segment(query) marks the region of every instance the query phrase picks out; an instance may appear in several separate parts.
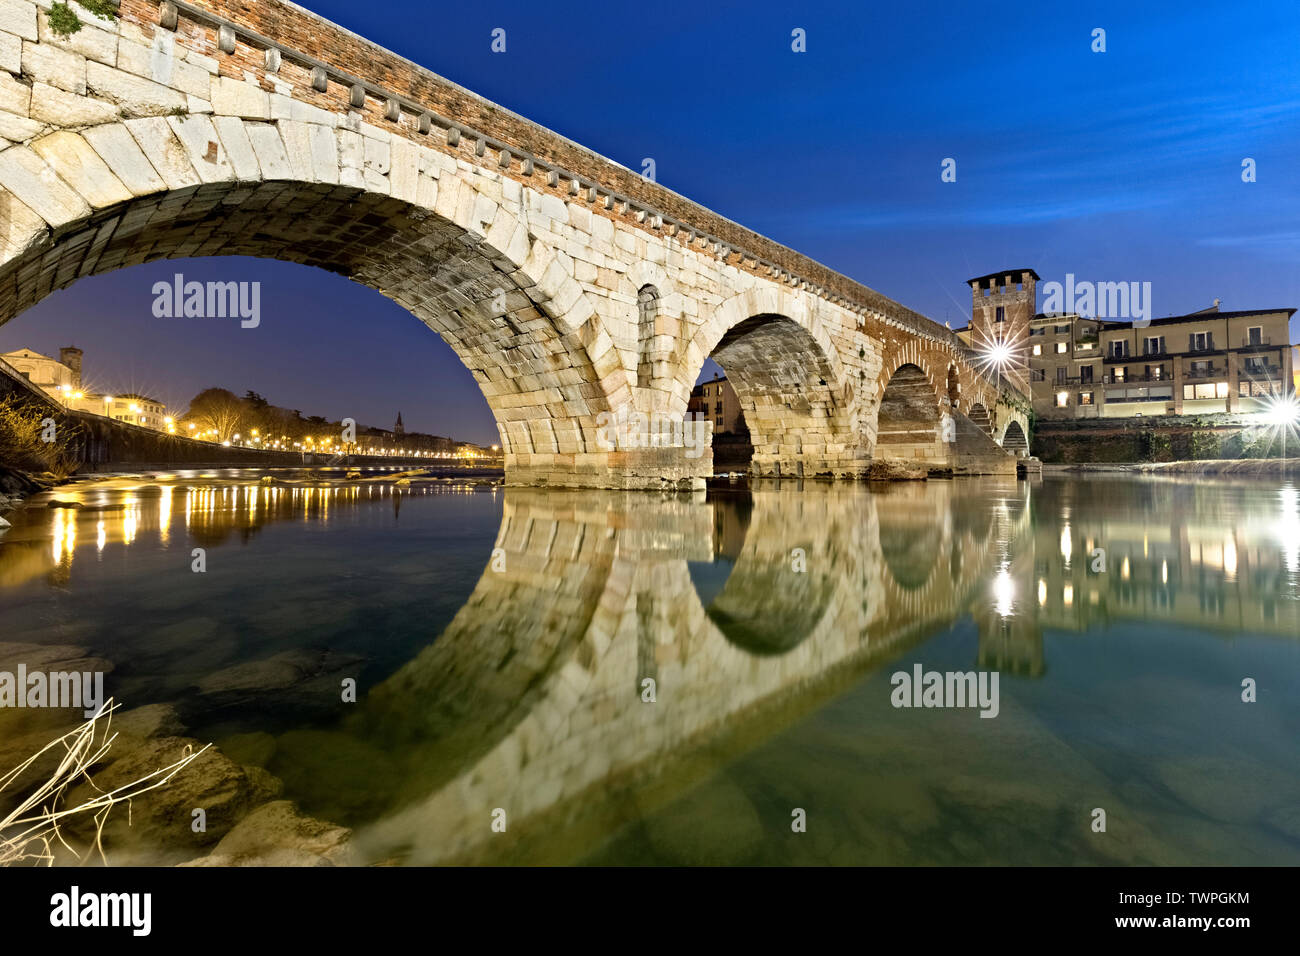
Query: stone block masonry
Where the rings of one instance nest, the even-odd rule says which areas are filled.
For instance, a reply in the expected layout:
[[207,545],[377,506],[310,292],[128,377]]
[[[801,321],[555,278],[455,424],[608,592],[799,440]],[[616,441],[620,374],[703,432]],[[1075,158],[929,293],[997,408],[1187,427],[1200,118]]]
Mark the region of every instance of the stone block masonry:
[[950,465],[956,450],[941,428],[944,416],[973,407],[1010,407],[955,336],[919,314],[288,2],[122,0],[117,18],[101,19],[82,11],[83,30],[64,38],[47,29],[48,0],[0,0],[0,322],[84,276],[159,258],[222,255],[274,257],[328,269],[375,289],[409,310],[445,339],[473,374],[497,420],[509,482],[623,488],[697,487],[711,470],[711,455],[688,456],[685,448],[624,449],[603,446],[598,425],[601,414],[682,417],[703,361],[713,354],[727,367],[750,429],[760,474],[859,477],[891,450],[878,440],[880,409],[906,388],[912,415],[891,422],[891,436],[922,435],[904,457],[935,467]]

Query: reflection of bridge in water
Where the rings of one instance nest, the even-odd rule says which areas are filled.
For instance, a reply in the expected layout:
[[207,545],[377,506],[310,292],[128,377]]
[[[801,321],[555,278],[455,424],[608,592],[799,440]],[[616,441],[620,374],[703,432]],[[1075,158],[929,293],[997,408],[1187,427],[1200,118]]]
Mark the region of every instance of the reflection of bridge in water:
[[[507,849],[512,860],[581,854],[609,835],[633,812],[626,799],[670,798],[712,769],[790,724],[914,641],[949,623],[969,606],[980,582],[989,579],[1000,543],[991,502],[1010,498],[1023,517],[1023,484],[900,485],[881,493],[811,484],[796,495],[757,487],[748,501],[747,528],[724,587],[704,606],[692,581],[690,565],[712,560],[745,520],[740,503],[725,499],[639,499],[625,511],[619,496],[512,491],[507,495],[497,553],[505,568],[486,571],[468,602],[437,641],[369,694],[348,730],[372,745],[410,757],[400,809],[358,834],[370,853],[422,862],[491,860]],[[505,836],[488,829],[492,809],[505,808],[510,823]],[[655,680],[655,703],[641,699],[645,679]]]

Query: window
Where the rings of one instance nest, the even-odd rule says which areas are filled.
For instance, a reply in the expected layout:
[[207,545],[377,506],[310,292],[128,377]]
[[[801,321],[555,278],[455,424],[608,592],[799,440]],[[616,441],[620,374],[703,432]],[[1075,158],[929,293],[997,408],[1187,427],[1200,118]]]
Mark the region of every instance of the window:
[[1215,398],[1226,398],[1228,395],[1228,382],[1219,382],[1215,384]]
[[1093,367],[1090,365],[1080,366],[1080,382],[1084,384],[1089,384],[1093,382]]
[[1068,392],[1061,391],[1056,393],[1055,400],[1056,407],[1068,407]]
[[1005,307],[996,307],[995,312],[995,322],[1001,323],[1005,321]]
[[1066,353],[1068,349],[1068,343],[1060,342],[1056,344],[1056,353],[1061,354]]
[[1123,383],[1126,379],[1126,369],[1123,367],[1117,367],[1114,371],[1114,381],[1117,383]]
[[1041,356],[1042,352],[1042,344],[1034,344],[1032,347],[1032,354],[1035,356]]
[[1165,339],[1162,335],[1157,337],[1148,337],[1144,338],[1143,347],[1143,354],[1153,355],[1154,354],[1161,354],[1165,352]]
[[1056,380],[1058,384],[1064,383],[1066,378],[1066,373],[1067,369],[1064,367],[1057,367],[1056,372]]
[[[1188,385],[1184,385],[1184,398],[1201,400],[1214,399],[1216,396],[1216,383],[1202,383],[1204,384]],[[1218,397],[1226,397],[1227,391],[1227,387],[1226,383],[1218,383],[1222,388],[1222,394]]]
[[1109,353],[1112,358],[1123,358],[1127,353],[1127,343],[1123,340],[1113,340],[1109,343],[1110,349]]
[[1211,349],[1212,338],[1210,333],[1206,332],[1190,333],[1189,340],[1189,351],[1206,351]]
[[1093,392],[1089,391],[1079,393],[1079,405],[1093,405]]
[[1058,325],[1054,327],[1054,334],[1068,334],[1070,330],[1069,325]]
[[650,351],[654,336],[659,297],[658,289],[652,285],[645,285],[639,290],[637,302],[638,312],[638,339],[639,351],[638,374],[638,385],[645,387],[651,384],[653,371],[650,356]]
[[1262,327],[1248,327],[1247,345],[1259,345],[1263,344],[1262,333]]

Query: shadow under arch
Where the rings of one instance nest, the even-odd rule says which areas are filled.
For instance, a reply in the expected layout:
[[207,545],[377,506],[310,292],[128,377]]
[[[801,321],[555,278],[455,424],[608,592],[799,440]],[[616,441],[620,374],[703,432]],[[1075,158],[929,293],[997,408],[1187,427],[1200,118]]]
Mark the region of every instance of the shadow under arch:
[[[586,419],[610,408],[608,393],[585,343],[605,337],[599,318],[584,300],[560,314],[551,298],[538,293],[534,264],[551,261],[522,223],[511,235],[496,235],[486,222],[475,222],[474,203],[457,203],[451,219],[432,208],[366,189],[291,179],[245,181],[229,180],[159,190],[109,205],[32,238],[23,246],[9,245],[0,268],[0,326],[50,294],[83,278],[156,260],[237,255],[320,267],[373,289],[405,308],[443,338],[474,376],[497,422],[508,470],[518,455],[557,452],[561,446],[596,452]],[[474,195],[474,184],[446,174],[441,188]],[[93,128],[111,131],[120,123]]]
[[[793,650],[813,634],[827,614],[845,571],[831,542],[832,528],[815,524],[816,509],[777,507],[771,496],[780,492],[762,492],[750,495],[718,495],[711,503],[714,510],[714,562],[688,562],[690,577],[707,618],[731,645],[756,656],[777,656]],[[789,516],[795,512],[814,519],[791,521]],[[719,566],[727,572],[724,580],[718,572]]]

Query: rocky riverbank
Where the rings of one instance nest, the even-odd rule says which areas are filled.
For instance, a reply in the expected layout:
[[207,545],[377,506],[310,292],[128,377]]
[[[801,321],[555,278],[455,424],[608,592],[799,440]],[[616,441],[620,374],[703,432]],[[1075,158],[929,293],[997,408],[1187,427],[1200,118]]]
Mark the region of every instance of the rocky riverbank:
[[[193,752],[199,755],[166,785],[134,797],[130,806],[115,806],[98,831],[98,821],[89,814],[68,816],[59,824],[66,842],[51,847],[58,864],[75,864],[100,841],[111,865],[221,865],[326,866],[348,864],[351,830],[301,814],[293,802],[283,799],[284,783],[264,768],[238,759],[187,735],[183,717],[175,704],[159,702],[112,714],[108,730],[116,736],[100,761],[89,769],[93,782],[78,783],[67,793],[63,808],[78,806],[101,792],[123,788]],[[5,710],[0,716],[0,773],[10,771],[69,729],[65,710]],[[19,663],[51,672],[113,671],[112,662],[90,656],[87,648],[74,645],[40,645],[0,641],[0,671],[13,672]],[[53,775],[58,756],[50,751],[21,776],[28,787]],[[201,829],[195,826],[195,810],[203,810]],[[98,862],[98,854],[92,851],[86,862]],[[0,818],[11,801],[0,802]]]

